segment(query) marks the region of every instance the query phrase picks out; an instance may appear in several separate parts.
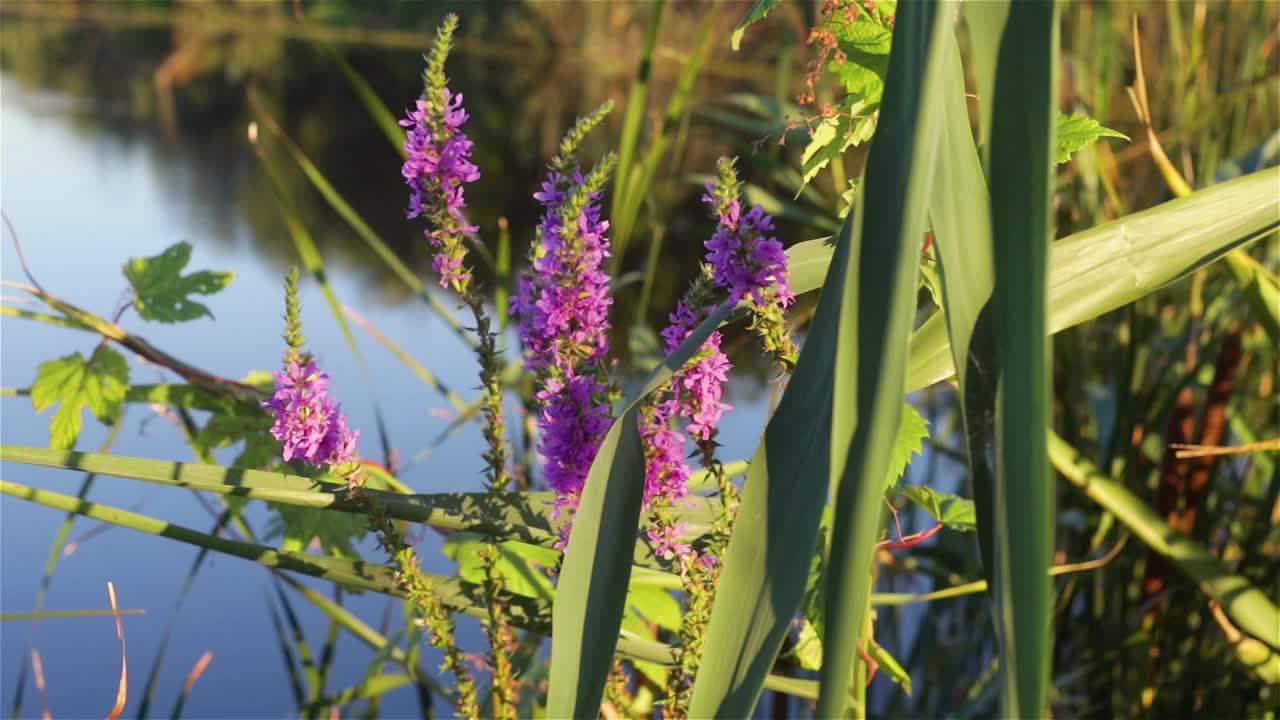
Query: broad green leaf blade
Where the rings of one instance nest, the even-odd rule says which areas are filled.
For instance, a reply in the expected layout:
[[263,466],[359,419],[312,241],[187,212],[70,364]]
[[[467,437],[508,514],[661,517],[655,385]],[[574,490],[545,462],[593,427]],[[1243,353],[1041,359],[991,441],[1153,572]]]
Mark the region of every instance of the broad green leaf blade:
[[1053,652],[1051,632],[1052,586],[1046,575],[1053,556],[1055,492],[1048,464],[1046,426],[1049,419],[1050,373],[1047,312],[1049,247],[1053,232],[1052,205],[1058,66],[1058,16],[1056,3],[1015,3],[1011,6],[997,60],[989,170],[995,275],[992,309],[997,319],[994,326],[994,351],[999,353],[996,414],[997,440],[986,451],[996,455],[993,566],[986,567],[995,609],[997,635],[1001,646],[1001,713],[1009,717],[1040,717],[1047,714]]
[[74,446],[82,426],[82,411],[86,406],[102,421],[111,424],[118,420],[127,390],[129,371],[125,360],[119,353],[105,345],[100,345],[87,361],[79,352],[44,362],[39,367],[30,391],[33,408],[40,412],[55,404],[59,405],[50,422],[50,447],[57,449],[68,449]]
[[1054,468],[1101,507],[1110,512],[1154,552],[1168,558],[1210,598],[1217,601],[1236,627],[1280,651],[1280,642],[1276,630],[1280,625],[1280,610],[1274,600],[1244,577],[1232,573],[1226,565],[1202,545],[1169,527],[1165,520],[1122,484],[1108,477],[1061,437],[1049,430],[1048,435],[1048,452]]
[[591,467],[579,502],[556,589],[548,705],[549,717],[593,717],[598,713],[625,609],[644,485],[643,460],[637,417],[640,402],[684,365],[734,309],[727,302],[696,327],[690,335],[653,373],[611,426]]
[[[1102,315],[1135,300],[1221,258],[1225,253],[1280,228],[1280,196],[1274,190],[1280,182],[1280,168],[1272,168],[1226,182],[1054,242],[1049,252],[1048,305],[1049,312],[1047,331],[1052,334]],[[948,344],[945,316],[938,312],[913,333],[908,389],[919,389],[948,377],[956,371]]]
[[702,659],[695,682],[689,712],[691,717],[750,717],[767,675],[803,599],[809,564],[796,559],[814,557],[818,529],[828,494],[829,431],[836,332],[845,267],[852,242],[852,213],[842,228],[808,338],[798,360],[797,366],[748,468],[735,527],[727,547]]
[[905,388],[908,343],[915,312],[920,243],[924,235],[937,150],[941,96],[947,91],[944,58],[952,46],[947,40],[953,7],[926,1],[899,5],[878,132],[872,143],[857,208],[858,221],[842,294],[832,411],[830,477],[836,496],[825,588],[823,659],[818,717],[843,717],[851,701],[855,715],[865,716],[865,682],[854,679],[854,665],[860,649],[867,646],[874,546],[879,531],[884,484],[897,436]]
[[765,18],[773,8],[781,4],[782,0],[755,0],[745,16],[737,22],[732,34],[730,43],[732,48],[736,53],[740,48],[740,43],[748,27]]
[[1068,161],[1073,153],[1101,138],[1106,137],[1129,140],[1128,136],[1115,130],[1103,126],[1095,119],[1080,113],[1067,114],[1059,112],[1057,115],[1055,141],[1055,162],[1060,164]]
[[956,88],[942,99],[944,110],[934,192],[930,206],[946,322],[952,360],[958,369],[962,414],[971,481],[978,504],[979,545],[984,567],[991,567],[992,494],[995,481],[994,456],[986,451],[995,438],[996,368],[1000,355],[993,351],[993,314],[987,310],[993,292],[995,265],[989,200],[983,168],[973,139],[967,104],[960,91],[965,85],[958,47],[954,43],[945,58],[950,87]]
[[192,248],[189,243],[179,242],[156,256],[130,258],[122,269],[134,292],[133,305],[142,319],[166,323],[174,323],[197,319],[203,316],[213,317],[211,311],[204,305],[190,298],[191,294],[210,295],[223,289],[233,279],[233,273],[220,271],[201,271],[182,276],[181,272],[189,262]]
[[964,2],[961,9],[970,35],[969,46],[972,54],[978,106],[978,123],[981,134],[981,147],[989,149],[991,134],[991,110],[994,97],[995,73],[999,41],[1007,21],[1010,4],[1009,0],[984,0],[980,2]]

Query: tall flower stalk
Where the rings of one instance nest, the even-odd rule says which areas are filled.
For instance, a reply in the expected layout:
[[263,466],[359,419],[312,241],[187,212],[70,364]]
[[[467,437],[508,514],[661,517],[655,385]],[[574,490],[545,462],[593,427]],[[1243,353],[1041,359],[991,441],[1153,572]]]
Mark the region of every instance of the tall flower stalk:
[[423,74],[423,93],[401,124],[408,128],[404,146],[407,157],[401,172],[411,190],[408,211],[409,218],[424,217],[429,222],[425,235],[434,253],[432,266],[440,276],[440,286],[453,290],[470,310],[476,324],[484,435],[488,448],[485,454],[487,487],[494,492],[504,489],[510,478],[507,468],[508,448],[502,404],[501,365],[493,324],[484,309],[484,299],[466,262],[468,238],[479,230],[466,219],[465,186],[479,179],[480,171],[470,158],[473,143],[461,128],[469,117],[463,105],[463,95],[450,91],[444,69],[458,21],[456,15],[448,14],[439,28]]
[[379,504],[360,491],[365,478],[355,446],[358,432],[347,430],[347,421],[336,401],[328,395],[328,375],[320,371],[313,358],[303,350],[297,268],[291,268],[285,282],[285,341],[284,371],[274,373],[275,387],[271,397],[261,404],[273,414],[272,435],[282,443],[282,458],[307,463],[346,481],[355,498],[363,499],[369,510],[370,523],[376,530],[380,544],[391,557],[397,582],[417,609],[422,623],[428,630],[428,642],[444,651],[444,667],[454,675],[456,688],[455,701],[460,716],[479,718],[475,685],[464,654],[457,643],[453,617],[434,592],[430,578],[422,572],[416,552]]
[[[643,416],[642,435],[662,441],[646,443],[646,502],[654,517],[647,534],[658,556],[678,562],[684,593],[684,607],[678,644],[674,649],[674,664],[668,672],[664,718],[681,720],[685,717],[708,623],[720,568],[718,558],[727,543],[736,512],[737,492],[715,456],[717,427],[724,412],[732,408],[721,399],[731,362],[721,349],[721,334],[714,331],[695,355],[650,402]],[[704,198],[718,224],[713,235],[705,244],[707,255],[699,278],[677,305],[662,333],[669,355],[692,333],[693,329],[723,303],[747,306],[752,328],[764,347],[785,371],[792,368],[799,351],[785,329],[785,308],[795,301],[788,282],[785,252],[780,242],[771,235],[774,220],[757,205],[743,212],[733,160],[720,159],[715,180],[708,183]],[[672,520],[672,511],[687,491],[682,481],[679,485],[667,480],[689,477],[683,454],[686,434],[697,446],[701,463],[719,482],[721,510],[701,555],[680,539],[684,528]],[[677,419],[684,421],[683,434],[670,426]]]
[[520,279],[511,312],[518,317],[525,368],[535,375],[539,453],[543,457],[545,479],[557,495],[556,512],[575,507],[587,475],[610,422],[608,373],[609,277],[601,268],[610,253],[609,223],[601,218],[600,196],[616,161],[612,154],[605,155],[585,177],[573,158],[583,137],[609,112],[613,104],[608,103],[580,120],[566,136],[539,192],[533,196],[544,206],[536,242],[531,251],[530,268]]

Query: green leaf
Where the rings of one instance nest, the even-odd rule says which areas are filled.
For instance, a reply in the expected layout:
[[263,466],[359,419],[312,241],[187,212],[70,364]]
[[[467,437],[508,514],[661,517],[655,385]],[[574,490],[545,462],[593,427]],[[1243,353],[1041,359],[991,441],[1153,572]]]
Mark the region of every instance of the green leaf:
[[861,99],[852,99],[838,108],[838,114],[823,119],[815,129],[802,155],[802,188],[834,159],[841,157],[846,150],[870,140],[875,131],[876,121],[870,117],[878,110],[878,104],[873,104]]
[[995,285],[991,301],[983,310],[993,316],[988,344],[978,349],[995,388],[995,433],[978,450],[996,457],[995,483],[988,496],[975,489],[975,497],[992,511],[978,515],[985,522],[989,517],[993,540],[987,572],[1001,654],[1001,715],[1009,717],[1040,717],[1048,714],[1051,683],[1053,589],[1047,573],[1053,557],[1055,530],[1055,490],[1048,462],[1046,428],[1050,418],[1050,365],[1048,336],[1048,271],[1053,230],[1053,165],[1059,61],[1059,21],[1056,3],[1012,3],[1001,40],[996,69],[988,173],[990,188]]
[[55,404],[60,405],[50,421],[50,448],[68,449],[74,446],[82,426],[82,409],[88,407],[102,422],[110,424],[118,420],[128,386],[128,368],[123,356],[104,345],[99,347],[88,361],[78,352],[42,363],[38,368],[36,378],[31,387],[31,400],[34,408],[38,413]]
[[915,408],[911,403],[903,403],[898,428],[889,462],[889,471],[886,481],[886,490],[896,485],[903,475],[913,455],[922,453],[922,440],[929,436],[929,423]]
[[1067,162],[1072,154],[1102,137],[1109,137],[1129,140],[1128,136],[1100,124],[1097,120],[1080,113],[1066,114],[1059,112],[1057,118],[1055,152],[1055,159],[1058,164]]
[[553,616],[553,636],[547,709],[549,717],[585,717],[597,715],[625,611],[643,492],[643,452],[637,427],[639,403],[672,377],[700,348],[710,334],[735,310],[726,303],[705,319],[651,375],[640,391],[633,395],[607,433],[588,474],[573,524],[557,585]]
[[859,648],[867,646],[875,542],[879,533],[884,485],[895,452],[904,395],[909,342],[916,306],[920,243],[927,226],[944,99],[953,88],[946,63],[955,51],[951,28],[952,4],[913,2],[899,6],[879,128],[868,155],[865,177],[855,213],[858,221],[842,291],[834,381],[829,478],[835,489],[834,513],[825,582],[823,660],[817,716],[842,717],[850,710],[857,716],[865,715],[865,666],[857,661]]
[[[1228,251],[1280,229],[1280,197],[1274,190],[1280,179],[1280,168],[1272,168],[1200,190],[1195,193],[1055,241],[1049,250],[1048,309],[1048,333],[1055,333],[1112,311],[1221,258]],[[908,387],[916,390],[948,377],[956,370],[948,343],[946,318],[955,304],[949,299],[947,313],[934,313],[913,335]]]
[[679,631],[682,620],[681,604],[665,589],[656,585],[636,583],[632,582],[628,598],[629,609],[648,621],[674,632]]
[[793,653],[800,667],[805,670],[816,671],[821,669],[822,661],[822,645],[819,630],[807,618],[802,623]]
[[887,56],[890,52],[893,34],[892,29],[881,23],[873,20],[859,19],[847,24],[843,23],[838,26],[835,33],[841,49],[847,53],[851,51],[869,55],[879,55],[886,56],[885,64],[887,68]]
[[133,304],[141,318],[150,321],[173,323],[194,320],[204,316],[214,317],[205,305],[189,298],[193,294],[210,295],[220,291],[233,279],[233,272],[201,270],[184,276],[180,273],[189,262],[192,249],[189,243],[179,242],[156,256],[130,258],[122,270],[134,290]]
[[[497,543],[498,557],[494,567],[506,590],[513,594],[549,601],[554,597],[554,586],[544,569],[553,567],[559,558],[559,553],[549,548],[517,542]],[[442,553],[458,562],[458,575],[466,581],[479,585],[485,580],[485,569],[480,550],[492,544],[492,539],[477,533],[459,532],[449,535],[442,548]]]
[[278,514],[269,521],[266,538],[281,538],[281,550],[293,552],[304,552],[315,540],[326,555],[358,561],[361,557],[352,543],[363,539],[369,532],[368,520],[364,516],[282,503],[268,502],[267,506]]
[[[835,364],[835,333],[854,220],[851,214],[839,234],[809,334],[792,377],[748,467],[736,527],[729,542],[689,710],[690,717],[750,717],[761,688],[803,599],[810,566],[796,558],[814,558],[828,487],[832,371]],[[810,260],[804,273],[811,281],[817,273],[817,260],[828,247],[821,240],[802,243]]]
[[748,12],[736,25],[731,37],[731,46],[734,51],[739,51],[741,40],[745,33],[746,28],[765,18],[772,9],[780,4],[782,0],[755,0]]
[[901,490],[909,500],[919,506],[948,528],[959,531],[973,531],[978,526],[974,501],[953,494],[940,492],[924,486],[901,486]]

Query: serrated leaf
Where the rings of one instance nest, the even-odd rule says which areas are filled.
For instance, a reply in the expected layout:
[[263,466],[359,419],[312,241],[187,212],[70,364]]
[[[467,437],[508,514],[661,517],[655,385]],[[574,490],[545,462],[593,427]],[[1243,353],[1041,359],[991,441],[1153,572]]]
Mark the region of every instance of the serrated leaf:
[[869,20],[857,20],[851,23],[839,25],[835,30],[835,34],[842,50],[848,52],[852,50],[862,53],[874,55],[888,55],[890,51],[892,42],[892,29],[880,23]]
[[189,298],[192,294],[210,295],[223,289],[232,279],[233,273],[220,271],[201,271],[182,276],[181,272],[190,260],[191,248],[190,243],[180,242],[153,257],[130,258],[122,270],[134,290],[133,306],[144,320],[172,323],[192,320],[212,314],[206,306]]
[[818,631],[809,620],[804,620],[793,652],[797,662],[802,669],[813,671],[820,670],[822,665],[822,643]]
[[360,556],[354,547],[353,541],[358,541],[368,534],[368,521],[363,515],[270,502],[266,505],[278,514],[269,522],[267,538],[281,538],[281,550],[302,553],[313,541],[318,541],[326,555],[353,560],[361,560]]
[[1111,137],[1129,140],[1128,136],[1100,124],[1097,120],[1080,113],[1067,114],[1059,112],[1057,118],[1056,143],[1055,148],[1056,162],[1060,164],[1068,161],[1073,153],[1102,137]]
[[87,362],[79,352],[41,363],[31,389],[32,404],[35,410],[41,412],[55,404],[60,404],[50,422],[50,446],[57,449],[69,449],[73,447],[82,428],[82,409],[87,406],[103,423],[112,423],[118,419],[128,385],[128,368],[123,356],[106,346],[100,346]]
[[886,491],[898,483],[911,459],[912,455],[921,453],[923,439],[928,437],[929,422],[909,403],[904,403],[889,465],[889,475],[886,480]]
[[953,494],[940,492],[924,486],[902,486],[902,490],[906,497],[949,528],[958,531],[973,531],[976,527],[976,515],[974,503],[971,499],[963,498]]
[[802,190],[812,179],[834,159],[839,157],[849,148],[866,142],[874,133],[876,121],[872,118],[879,105],[870,105],[861,100],[853,100],[838,108],[838,114],[824,119],[816,128],[802,155]]
[[781,3],[781,0],[756,0],[748,11],[735,27],[731,37],[731,47],[735,52],[739,50],[741,40],[747,27],[765,18],[772,9]]
[[[560,555],[553,549],[517,542],[498,543],[498,557],[494,568],[509,593],[550,601],[554,594],[554,584],[542,569],[554,565]],[[443,553],[458,563],[458,573],[461,578],[477,585],[482,583],[485,577],[484,562],[480,555],[481,549],[491,544],[490,539],[477,533],[465,532],[455,532],[447,538],[442,548]]]

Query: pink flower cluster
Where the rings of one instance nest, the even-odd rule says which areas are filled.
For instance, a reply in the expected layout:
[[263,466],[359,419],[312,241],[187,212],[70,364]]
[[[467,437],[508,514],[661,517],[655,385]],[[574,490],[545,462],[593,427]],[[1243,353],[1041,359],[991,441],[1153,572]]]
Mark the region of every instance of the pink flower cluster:
[[[408,129],[404,147],[408,157],[402,167],[402,174],[411,189],[408,212],[410,218],[424,216],[432,223],[425,235],[436,250],[432,268],[441,275],[440,285],[460,291],[470,284],[470,271],[463,264],[466,252],[463,236],[476,232],[477,228],[468,222],[463,212],[466,205],[464,185],[479,179],[481,173],[470,159],[473,142],[459,128],[469,117],[462,105],[463,96],[443,87],[438,94],[430,92],[416,102],[416,106],[400,124]],[[443,98],[439,104],[429,101],[433,96]]]
[[359,431],[350,431],[338,403],[327,394],[329,375],[320,371],[313,359],[300,360],[290,359],[284,372],[274,372],[275,387],[271,396],[261,405],[272,412],[274,420],[270,432],[282,445],[282,456],[285,462],[297,457],[315,467],[338,465],[352,458]]
[[749,296],[760,306],[768,302],[763,291],[771,288],[775,290],[774,299],[784,307],[795,301],[787,279],[785,252],[781,242],[771,235],[774,227],[772,218],[758,204],[742,215],[736,185],[730,188],[709,181],[703,200],[711,206],[718,220],[718,226],[712,238],[704,244],[708,251],[707,261],[712,267],[714,281],[729,291],[731,301],[736,303]]
[[525,366],[543,383],[536,395],[541,407],[537,422],[540,433],[539,451],[545,461],[545,476],[549,484],[570,506],[581,489],[610,421],[603,367],[609,348],[609,276],[600,269],[609,252],[608,223],[600,218],[599,192],[583,192],[583,177],[578,171],[569,176],[552,172],[534,197],[545,207],[540,226],[540,240],[529,272],[521,278],[511,312],[518,317]]

